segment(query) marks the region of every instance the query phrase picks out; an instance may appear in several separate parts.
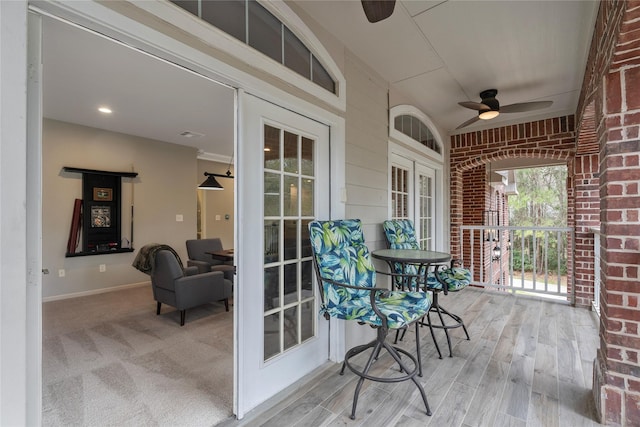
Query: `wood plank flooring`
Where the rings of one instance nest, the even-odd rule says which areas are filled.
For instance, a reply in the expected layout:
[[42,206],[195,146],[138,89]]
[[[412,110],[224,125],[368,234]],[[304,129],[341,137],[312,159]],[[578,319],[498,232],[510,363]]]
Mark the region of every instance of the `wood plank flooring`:
[[[453,357],[449,357],[443,330],[435,332],[444,357],[439,359],[427,327],[421,328],[421,340],[423,375],[419,380],[424,386],[433,415],[427,416],[419,393],[413,382],[393,383],[365,382],[360,394],[355,421],[349,418],[357,376],[347,370],[343,376],[339,375],[340,365],[332,364],[309,378],[291,387],[240,420],[227,420],[219,426],[361,426],[459,426],[463,427],[498,426],[556,427],[597,425],[591,392],[592,365],[599,343],[597,318],[593,312],[561,303],[475,288],[441,297],[440,303],[452,312],[462,315],[472,340],[467,341],[461,328],[452,331]],[[391,358],[386,354],[374,364],[375,372],[398,373]],[[413,353],[415,349],[415,333],[407,333],[401,346]]]

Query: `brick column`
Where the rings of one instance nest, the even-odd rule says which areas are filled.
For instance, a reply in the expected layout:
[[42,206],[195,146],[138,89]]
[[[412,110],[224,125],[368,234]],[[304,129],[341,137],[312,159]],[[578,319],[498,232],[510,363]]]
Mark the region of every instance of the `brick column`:
[[625,10],[611,65],[604,77],[604,110],[605,128],[601,138],[600,151],[601,245],[601,344],[594,366],[594,394],[602,422],[607,425],[640,426],[640,281],[639,276],[640,254],[640,69],[640,2],[625,2]]

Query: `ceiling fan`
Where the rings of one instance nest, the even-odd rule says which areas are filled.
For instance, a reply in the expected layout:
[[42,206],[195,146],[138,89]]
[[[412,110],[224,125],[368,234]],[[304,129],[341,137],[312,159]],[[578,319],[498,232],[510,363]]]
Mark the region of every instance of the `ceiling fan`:
[[395,0],[361,0],[362,6],[364,10],[366,16],[369,22],[374,23],[385,19],[392,15],[395,5]]
[[480,92],[481,102],[471,102],[473,101],[458,102],[461,106],[478,111],[478,115],[464,122],[455,129],[459,129],[470,125],[479,120],[487,120],[495,118],[501,113],[515,113],[526,112],[546,108],[552,105],[553,101],[538,101],[512,104],[501,107],[496,97],[498,89],[489,89]]

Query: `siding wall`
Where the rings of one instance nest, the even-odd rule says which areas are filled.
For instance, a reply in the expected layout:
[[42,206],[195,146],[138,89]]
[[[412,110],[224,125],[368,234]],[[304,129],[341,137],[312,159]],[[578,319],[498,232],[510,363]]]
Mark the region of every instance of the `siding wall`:
[[[362,219],[365,241],[370,250],[385,247],[384,239],[381,223],[387,218],[388,200],[387,168],[388,158],[388,116],[387,97],[388,89],[386,83],[348,51],[345,54],[345,77],[348,85],[347,96],[346,131],[345,175],[347,194],[345,217]],[[372,328],[364,328],[354,322],[345,322],[346,332],[346,349],[371,340],[374,335]],[[381,265],[381,269],[387,268]]]

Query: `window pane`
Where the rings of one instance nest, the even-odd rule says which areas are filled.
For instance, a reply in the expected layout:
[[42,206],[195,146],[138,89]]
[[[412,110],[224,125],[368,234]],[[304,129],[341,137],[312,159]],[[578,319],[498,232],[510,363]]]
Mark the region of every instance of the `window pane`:
[[171,0],[173,3],[182,8],[188,12],[196,16],[198,16],[198,0]]
[[413,117],[411,119],[411,131],[410,129],[411,136],[414,140],[419,141],[420,141],[420,121]]
[[302,178],[301,195],[301,215],[306,216],[313,216],[314,206],[314,199],[313,201],[314,193],[314,181],[310,179]]
[[314,145],[314,141],[308,138],[302,137],[301,156],[301,174],[313,176],[314,174],[314,161],[313,157]]
[[274,267],[264,269],[264,310],[267,311],[280,306],[279,293],[279,267]]
[[208,1],[206,0],[202,2],[202,19],[227,33],[241,41],[246,43],[246,19],[245,0],[224,0]]
[[280,353],[280,313],[274,313],[264,318],[264,358],[265,360]]
[[302,220],[301,223],[301,257],[308,257],[312,255],[308,225],[309,227],[310,220]]
[[285,27],[284,36],[284,65],[308,79],[311,77],[310,52],[306,47],[289,29]]
[[396,116],[394,120],[394,128],[399,131],[402,132],[403,132],[402,123],[402,116]]
[[284,220],[284,259],[288,260],[297,258],[297,246],[298,242],[297,229],[297,220]]
[[297,265],[296,263],[292,264],[288,264],[284,266],[284,303],[285,305],[293,303],[298,301],[298,293],[297,284],[298,282]]
[[285,310],[284,313],[284,350],[285,350],[294,346],[298,343],[298,338],[297,334],[298,326],[297,311],[297,307],[292,307]]
[[301,305],[301,341],[303,342],[308,339],[314,336],[314,305],[313,301],[307,301]]
[[336,91],[335,87],[335,83],[328,72],[326,70],[314,56],[312,59],[312,81],[330,92],[335,93]]
[[265,124],[264,131],[264,168],[275,170],[280,170],[280,131],[281,130]]
[[406,115],[402,115],[404,116],[401,116],[402,120],[402,131],[405,135],[410,136],[411,124],[411,116]]
[[280,175],[272,173],[266,172],[264,174],[264,216],[276,216],[280,214]]
[[249,26],[248,32],[249,36],[248,44],[278,62],[282,64],[282,23],[263,7],[253,0],[249,3],[249,14],[248,18]]
[[298,184],[298,177],[294,176],[284,176],[284,187],[283,202],[284,216],[298,216],[298,193],[299,189]]
[[309,298],[313,296],[313,270],[312,261],[306,261],[301,263],[301,274],[302,278],[301,283],[301,299]]
[[267,220],[266,219],[264,227],[264,260],[265,264],[279,261],[279,221]]
[[284,164],[284,171],[294,173],[298,173],[298,135],[285,131],[284,134],[284,151],[283,149],[284,156],[283,160]]

